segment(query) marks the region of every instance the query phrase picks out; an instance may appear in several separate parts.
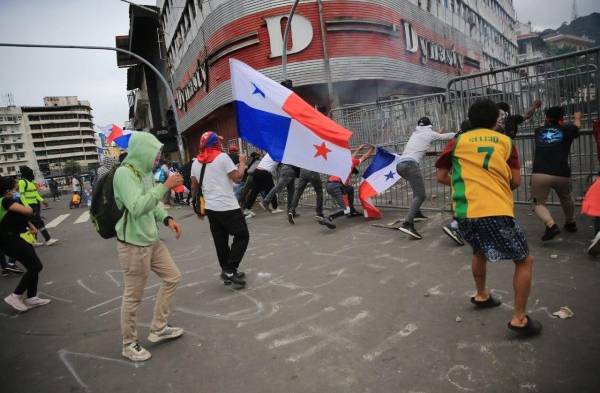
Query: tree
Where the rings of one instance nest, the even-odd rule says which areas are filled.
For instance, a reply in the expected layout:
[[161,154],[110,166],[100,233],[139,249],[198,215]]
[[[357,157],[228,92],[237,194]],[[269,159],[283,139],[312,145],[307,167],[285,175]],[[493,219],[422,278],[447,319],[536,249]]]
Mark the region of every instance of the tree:
[[80,174],[81,170],[81,167],[79,163],[73,160],[70,160],[66,161],[63,168],[65,176],[70,177],[76,176],[76,175]]

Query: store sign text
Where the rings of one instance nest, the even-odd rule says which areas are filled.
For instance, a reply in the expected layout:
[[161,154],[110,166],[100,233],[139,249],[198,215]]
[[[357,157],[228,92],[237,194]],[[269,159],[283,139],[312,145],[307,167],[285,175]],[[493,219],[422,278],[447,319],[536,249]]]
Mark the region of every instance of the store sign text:
[[420,52],[422,64],[427,64],[429,60],[449,65],[463,70],[464,64],[464,56],[456,52],[454,48],[447,48],[442,45],[433,42],[423,37],[419,36],[412,26],[409,22],[404,21],[405,45],[406,50],[413,53]]
[[[301,15],[297,14],[292,18],[290,29],[290,36],[292,44],[291,48],[286,51],[288,55],[300,52],[308,47],[311,43],[313,38],[313,29],[310,20]],[[271,58],[283,56],[283,50],[282,19],[287,18],[288,15],[281,15],[265,18],[265,19],[269,36],[271,52],[270,55]]]
[[187,104],[196,93],[200,90],[208,91],[207,63],[198,60],[196,69],[189,80],[183,88],[177,88],[175,96],[178,110],[187,111]]

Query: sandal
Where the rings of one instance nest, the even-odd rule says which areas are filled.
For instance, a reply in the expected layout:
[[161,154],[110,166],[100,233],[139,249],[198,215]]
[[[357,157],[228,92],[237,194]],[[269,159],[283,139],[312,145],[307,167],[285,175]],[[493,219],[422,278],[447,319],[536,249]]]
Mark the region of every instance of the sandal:
[[534,320],[526,314],[527,322],[524,326],[520,327],[512,325],[509,321],[508,328],[518,333],[523,336],[534,336],[540,334],[542,330],[542,324],[539,322]]
[[500,301],[496,299],[490,294],[487,300],[483,301],[479,301],[475,300],[475,297],[471,297],[471,303],[475,304],[477,308],[491,308],[499,306],[503,303]]

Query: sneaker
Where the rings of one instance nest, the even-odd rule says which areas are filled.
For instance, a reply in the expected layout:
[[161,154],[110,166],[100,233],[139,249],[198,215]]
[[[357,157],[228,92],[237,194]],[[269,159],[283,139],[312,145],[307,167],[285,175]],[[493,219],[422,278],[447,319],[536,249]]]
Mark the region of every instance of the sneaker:
[[181,337],[184,333],[184,330],[181,328],[171,326],[167,324],[164,328],[158,331],[154,332],[151,331],[148,337],[148,340],[153,343],[156,343],[161,341],[173,339]]
[[42,242],[37,241],[33,243],[34,248],[35,247],[39,247],[44,245],[44,243]]
[[5,269],[6,271],[18,274],[22,274],[26,272],[24,270],[20,268],[15,265],[8,265]]
[[0,276],[1,275],[3,277],[5,277],[9,276],[9,271],[6,269],[2,269]]
[[541,239],[543,241],[547,241],[552,239],[562,232],[558,229],[560,228],[555,224],[551,227],[546,227],[544,234]]
[[316,216],[315,218],[317,222],[321,225],[327,226],[330,229],[336,229],[336,225],[333,223],[333,219],[330,217]]
[[428,217],[424,216],[422,212],[420,210],[416,215],[413,221],[415,222],[419,222],[424,221],[429,219]]
[[19,311],[24,312],[28,310],[29,308],[24,302],[22,296],[17,295],[13,293],[5,297],[4,301],[16,310]]
[[454,229],[449,225],[442,227],[443,231],[455,242],[460,246],[464,246],[464,242],[458,231]]
[[600,232],[598,232],[592,241],[590,246],[588,247],[587,252],[592,256],[597,257],[600,253]]
[[293,225],[294,223],[295,225],[294,217],[294,213],[292,212],[288,212],[287,216],[288,218],[288,222]]
[[347,213],[347,217],[350,218],[356,217],[363,216],[363,214],[358,212],[357,210],[352,209],[348,215]]
[[577,231],[577,227],[576,222],[569,222],[564,225],[565,232],[566,231],[572,233],[576,233]]
[[122,356],[132,361],[137,362],[145,361],[151,358],[151,353],[142,347],[140,346],[138,342],[134,342],[124,346],[122,352]]
[[246,219],[250,219],[256,216],[256,214],[250,210],[246,210],[244,213],[245,220]]
[[417,240],[423,239],[422,235],[419,234],[414,227],[414,224],[405,222],[402,226],[398,228],[400,231],[406,234]]
[[237,271],[231,273],[223,272],[221,273],[221,277],[223,280],[225,285],[231,285],[235,289],[240,289],[245,287],[246,285],[246,281],[240,275]]
[[50,303],[52,301],[49,299],[45,299],[37,297],[39,296],[35,296],[33,297],[24,299],[24,303],[30,308],[38,307],[40,306],[44,306]]
[[272,209],[271,213],[274,214],[286,212],[284,210],[277,208],[273,210]]
[[51,246],[57,243],[60,240],[53,238],[52,238],[45,242],[46,247],[47,246]]
[[268,204],[265,204],[264,201],[262,201],[258,203],[261,208],[266,211],[271,211],[270,206],[269,208]]

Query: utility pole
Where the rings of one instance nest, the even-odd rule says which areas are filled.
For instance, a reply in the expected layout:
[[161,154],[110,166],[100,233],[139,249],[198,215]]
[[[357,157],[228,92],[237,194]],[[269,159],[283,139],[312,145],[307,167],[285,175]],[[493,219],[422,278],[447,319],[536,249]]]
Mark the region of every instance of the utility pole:
[[571,22],[578,18],[577,0],[573,0],[572,9]]

